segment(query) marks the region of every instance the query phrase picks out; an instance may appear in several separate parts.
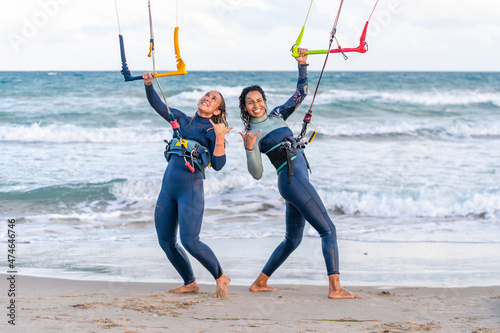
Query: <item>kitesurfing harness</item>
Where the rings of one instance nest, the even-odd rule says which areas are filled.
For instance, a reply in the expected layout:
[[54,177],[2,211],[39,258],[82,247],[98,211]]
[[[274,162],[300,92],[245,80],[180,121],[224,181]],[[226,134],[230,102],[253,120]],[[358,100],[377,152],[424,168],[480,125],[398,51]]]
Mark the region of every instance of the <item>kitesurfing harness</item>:
[[[167,161],[168,162],[173,154],[183,157],[189,169],[193,172],[195,166],[201,171],[204,179],[205,179],[205,170],[210,164],[210,153],[208,148],[193,140],[184,140],[174,137],[171,141],[163,140],[167,144],[165,150],[164,154]],[[192,162],[188,163],[188,158]]]
[[310,171],[310,167],[304,153],[305,143],[296,139],[292,137],[287,137],[280,143],[276,145],[264,153],[266,154],[276,169],[278,174],[286,165],[287,167],[287,183],[290,183],[290,176],[294,175],[292,164],[292,162],[296,157],[299,153],[303,154],[305,160],[308,168]]

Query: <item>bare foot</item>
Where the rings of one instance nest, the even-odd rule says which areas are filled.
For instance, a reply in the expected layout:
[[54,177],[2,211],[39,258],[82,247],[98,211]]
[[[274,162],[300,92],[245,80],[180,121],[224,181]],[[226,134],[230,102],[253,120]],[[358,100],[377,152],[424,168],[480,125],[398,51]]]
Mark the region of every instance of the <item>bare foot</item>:
[[199,291],[199,287],[196,281],[195,281],[190,284],[179,287],[178,288],[167,291],[167,293],[174,293],[178,294],[183,293],[198,293]]
[[217,298],[224,298],[227,296],[228,292],[228,287],[231,280],[227,275],[223,274],[221,277],[216,280],[216,285],[217,283],[216,290],[216,294],[212,297]]
[[361,298],[361,296],[356,294],[354,294],[341,287],[339,278],[339,274],[331,274],[333,275],[329,275],[329,292],[328,297],[332,299],[352,299]]
[[267,281],[270,277],[263,273],[260,273],[259,277],[256,280],[250,287],[249,290],[252,292],[267,292],[277,291],[280,289],[273,288],[267,285]]
[[354,299],[361,298],[361,296],[356,294],[354,294],[345,289],[341,288],[338,290],[330,290],[328,297],[328,298],[333,299]]
[[248,289],[252,292],[266,292],[278,291],[279,289],[274,288],[267,285],[256,285],[255,283]]

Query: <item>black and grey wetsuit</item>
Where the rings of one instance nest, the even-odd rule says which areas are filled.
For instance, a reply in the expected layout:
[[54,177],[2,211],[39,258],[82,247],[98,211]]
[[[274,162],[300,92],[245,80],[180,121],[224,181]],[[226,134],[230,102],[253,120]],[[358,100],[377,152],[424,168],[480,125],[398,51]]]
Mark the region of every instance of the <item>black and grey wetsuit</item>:
[[[289,156],[289,162],[284,158],[277,163],[274,156],[269,158],[278,169],[278,184],[279,192],[286,201],[286,232],[284,241],[277,247],[269,259],[262,272],[269,277],[278,268],[297,247],[301,242],[306,219],[314,227],[321,236],[323,253],[328,275],[339,273],[337,240],[335,227],[328,215],[326,209],[319,196],[309,180],[307,161],[301,151],[295,151],[293,156]],[[259,118],[251,118],[251,126],[250,131],[256,133],[261,130],[252,151],[246,150],[248,170],[256,180],[262,177],[263,169],[261,153],[265,153],[271,151],[288,139],[293,138],[293,133],[287,125],[285,121],[298,107],[307,94],[307,68],[299,66],[299,74],[297,88],[294,95],[284,104],[273,109],[270,113]],[[289,173],[290,161],[293,168],[293,174]]]

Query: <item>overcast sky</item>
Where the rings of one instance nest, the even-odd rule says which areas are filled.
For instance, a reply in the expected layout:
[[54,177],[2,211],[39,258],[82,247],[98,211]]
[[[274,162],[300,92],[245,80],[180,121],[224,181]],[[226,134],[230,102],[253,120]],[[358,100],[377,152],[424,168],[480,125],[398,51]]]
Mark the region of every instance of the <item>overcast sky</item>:
[[[330,57],[326,70],[418,71],[500,71],[500,0],[380,0],[371,20],[367,38],[370,50],[365,54],[349,54],[349,61],[344,61],[339,54]],[[180,51],[188,70],[294,70],[296,64],[288,51],[296,39],[304,22],[310,0],[179,0]],[[0,70],[120,70],[121,64],[119,55],[118,28],[114,0],[0,0]],[[151,61],[147,58],[149,38],[147,0],[117,0],[122,33],[125,39],[129,68],[142,71],[151,69]],[[176,23],[176,0],[151,0],[155,31],[157,66],[163,70],[174,70],[173,30]],[[301,46],[311,49],[327,49],[330,33],[340,0],[314,0]],[[337,29],[337,37],[342,47],[357,46],[362,29],[376,0],[345,0]],[[310,70],[320,70],[324,60],[324,55],[309,56]]]

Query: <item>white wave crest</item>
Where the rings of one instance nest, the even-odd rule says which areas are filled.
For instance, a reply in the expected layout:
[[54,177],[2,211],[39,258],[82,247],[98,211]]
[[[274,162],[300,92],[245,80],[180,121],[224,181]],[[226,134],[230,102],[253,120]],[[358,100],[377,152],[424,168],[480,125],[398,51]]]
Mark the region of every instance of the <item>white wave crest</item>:
[[321,194],[322,198],[326,198],[325,204],[329,210],[341,209],[347,215],[388,218],[392,217],[441,218],[457,217],[480,216],[487,218],[495,218],[500,212],[500,194],[487,192],[481,193],[473,193],[453,191],[442,189],[437,189],[433,190],[424,188],[415,193],[398,193],[397,191],[387,192],[350,192],[344,191],[337,193]]
[[82,127],[70,124],[59,125],[53,124],[43,126],[38,123],[34,123],[30,125],[8,126],[0,126],[0,141],[40,142],[70,143],[79,142],[106,143],[134,142],[135,143],[158,142],[162,141],[165,136],[166,131],[157,129],[145,128],[140,126],[134,127],[109,128],[105,127],[99,128],[90,128]]
[[415,122],[407,121],[393,121],[389,123],[374,122],[370,123],[359,122],[332,124],[326,126],[322,124],[318,126],[320,134],[335,137],[355,137],[378,136],[396,136],[400,135],[404,136],[451,137],[459,138],[480,137],[496,137],[500,136],[500,123],[496,122],[473,123],[468,123],[463,121],[441,122],[427,122],[419,121]]
[[127,182],[113,184],[113,186],[110,191],[120,202],[148,202],[152,204],[156,201],[161,185],[161,179],[156,179],[143,181],[145,180],[125,181]]
[[490,103],[496,106],[500,106],[500,93],[496,92],[477,92],[468,90],[434,91],[424,91],[420,92],[410,91],[375,91],[371,90],[363,91],[341,90],[330,90],[326,92],[320,93],[316,96],[315,103],[324,105],[339,102],[355,102],[368,101],[382,103],[401,103],[421,105],[465,105],[483,103]]

